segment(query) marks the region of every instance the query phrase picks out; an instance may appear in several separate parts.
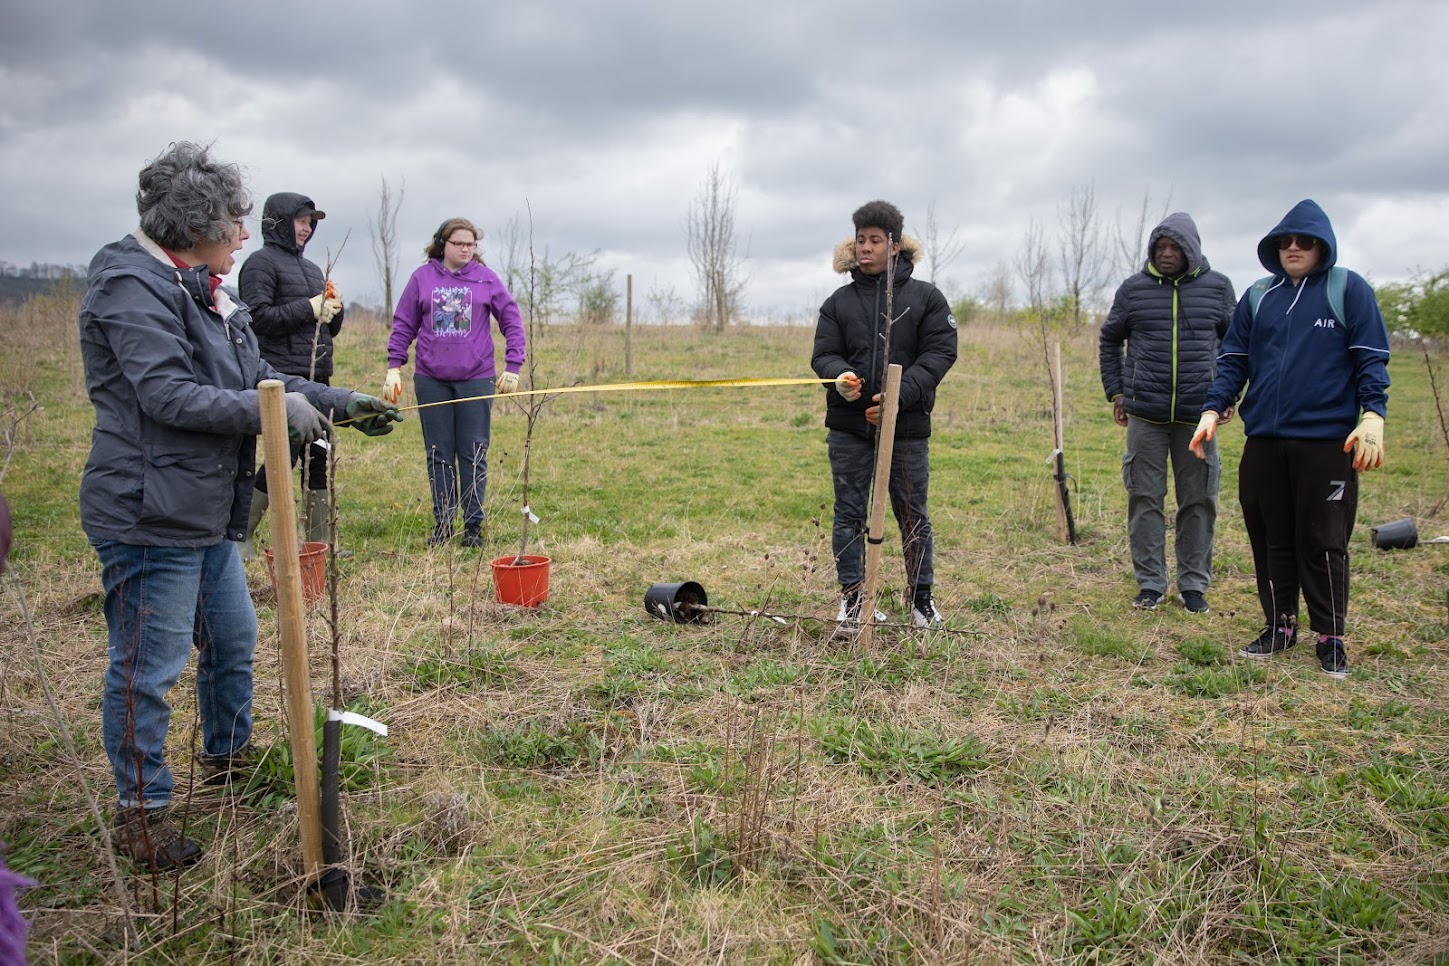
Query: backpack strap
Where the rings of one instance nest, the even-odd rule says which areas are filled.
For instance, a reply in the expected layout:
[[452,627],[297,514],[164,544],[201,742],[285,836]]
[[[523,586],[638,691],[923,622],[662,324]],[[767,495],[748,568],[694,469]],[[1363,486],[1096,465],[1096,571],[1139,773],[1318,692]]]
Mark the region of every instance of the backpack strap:
[[[1344,309],[1348,270],[1344,267],[1335,265],[1328,271],[1326,280],[1327,296],[1333,316],[1341,325],[1346,323]],[[1255,281],[1248,291],[1251,313],[1251,317],[1255,319],[1260,302],[1266,292],[1275,282],[1276,276],[1268,276]]]
[[1259,305],[1265,293],[1275,283],[1275,276],[1267,276],[1253,283],[1248,292],[1250,307],[1250,317],[1255,320]]
[[1348,269],[1335,265],[1327,272],[1327,297],[1335,318],[1341,326],[1347,324],[1344,309]]

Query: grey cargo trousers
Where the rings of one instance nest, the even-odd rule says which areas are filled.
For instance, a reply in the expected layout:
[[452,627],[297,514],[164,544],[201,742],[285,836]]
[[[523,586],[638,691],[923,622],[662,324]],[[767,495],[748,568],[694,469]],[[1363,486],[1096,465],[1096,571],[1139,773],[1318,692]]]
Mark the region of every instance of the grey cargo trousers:
[[1139,588],[1165,595],[1170,581],[1165,557],[1166,523],[1164,504],[1167,488],[1167,463],[1171,459],[1176,495],[1175,543],[1178,591],[1206,592],[1211,582],[1213,545],[1221,470],[1220,456],[1215,441],[1204,441],[1205,460],[1197,458],[1188,448],[1196,426],[1181,423],[1157,424],[1129,416],[1126,451],[1122,459],[1122,479],[1128,494],[1128,535],[1134,573]]

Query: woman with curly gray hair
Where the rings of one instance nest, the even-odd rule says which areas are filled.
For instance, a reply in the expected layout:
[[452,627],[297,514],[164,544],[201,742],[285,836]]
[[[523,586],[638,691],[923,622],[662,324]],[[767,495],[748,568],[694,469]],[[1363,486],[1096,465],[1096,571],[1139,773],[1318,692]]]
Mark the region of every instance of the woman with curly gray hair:
[[256,435],[260,430],[259,381],[278,378],[285,383],[288,433],[305,443],[318,438],[329,423],[324,413],[343,413],[367,435],[383,435],[402,415],[379,399],[279,374],[260,357],[248,310],[220,284],[248,236],[244,221],[253,206],[237,166],[213,160],[207,147],[179,141],[141,170],[136,198],[141,226],[128,237],[103,247],[92,260],[78,324],[88,393],[97,416],[80,490],[81,523],[101,562],[110,661],[104,677],[103,738],[119,794],[113,832],[118,849],[154,872],[199,860],[202,849],[166,818],[174,781],[163,754],[171,709],[165,698],[196,647],[196,679],[204,752],[200,765],[204,782],[222,785],[247,761],[252,725],[252,659],[258,624],[235,541],[243,539],[252,487]]

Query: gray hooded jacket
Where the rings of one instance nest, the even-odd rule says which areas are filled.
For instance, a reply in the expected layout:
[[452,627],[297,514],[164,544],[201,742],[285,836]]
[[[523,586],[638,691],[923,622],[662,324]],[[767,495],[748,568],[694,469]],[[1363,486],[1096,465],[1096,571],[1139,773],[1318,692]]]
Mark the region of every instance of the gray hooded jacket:
[[260,430],[259,381],[280,378],[288,391],[302,391],[318,410],[341,412],[354,393],[279,374],[260,357],[247,308],[222,289],[211,292],[206,266],[177,269],[156,243],[139,231],[100,250],[91,263],[79,317],[80,340],[88,394],[97,412],[91,450],[80,484],[81,525],[90,538],[146,546],[198,547],[243,538],[252,493],[256,436]]
[[[1125,280],[1115,294],[1111,310],[1100,331],[1099,350],[1102,385],[1108,400],[1123,394],[1128,414],[1151,422],[1196,424],[1214,377],[1219,344],[1231,320],[1236,301],[1232,283],[1224,274],[1211,270],[1202,250],[1197,228],[1190,215],[1180,212],[1169,215],[1151,232],[1144,269]],[[1176,243],[1185,256],[1185,269],[1176,279],[1160,274],[1151,260],[1156,241],[1165,237]]]

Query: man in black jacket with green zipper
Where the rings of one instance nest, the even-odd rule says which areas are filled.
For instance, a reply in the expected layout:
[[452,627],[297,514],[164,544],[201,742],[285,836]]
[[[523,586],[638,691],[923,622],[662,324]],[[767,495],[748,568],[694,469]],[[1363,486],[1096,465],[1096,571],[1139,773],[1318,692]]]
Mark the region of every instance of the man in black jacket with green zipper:
[[1121,474],[1128,494],[1128,538],[1134,573],[1139,590],[1132,603],[1138,609],[1154,609],[1164,600],[1170,579],[1165,555],[1167,464],[1171,460],[1176,493],[1175,543],[1179,600],[1189,613],[1206,613],[1221,466],[1215,444],[1210,442],[1201,461],[1187,451],[1213,377],[1219,345],[1232,317],[1236,302],[1231,280],[1208,266],[1194,220],[1180,211],[1169,215],[1150,232],[1145,265],[1120,285],[1099,336],[1100,376],[1116,422],[1128,430]]
[[[933,598],[933,534],[927,510],[931,416],[938,385],[957,358],[957,330],[945,297],[932,284],[911,278],[920,245],[903,235],[903,216],[893,204],[873,200],[854,212],[855,236],[835,248],[834,269],[851,274],[851,282],[838,289],[821,305],[811,365],[820,378],[836,380],[827,390],[826,428],[835,497],[832,542],[838,580],[842,589],[839,634],[853,635],[860,619],[864,540],[886,364],[895,362],[903,367],[889,486],[892,510],[901,531],[907,576],[911,586],[913,624],[920,628],[940,627],[941,617]],[[887,360],[886,271],[894,258],[892,320]]]

